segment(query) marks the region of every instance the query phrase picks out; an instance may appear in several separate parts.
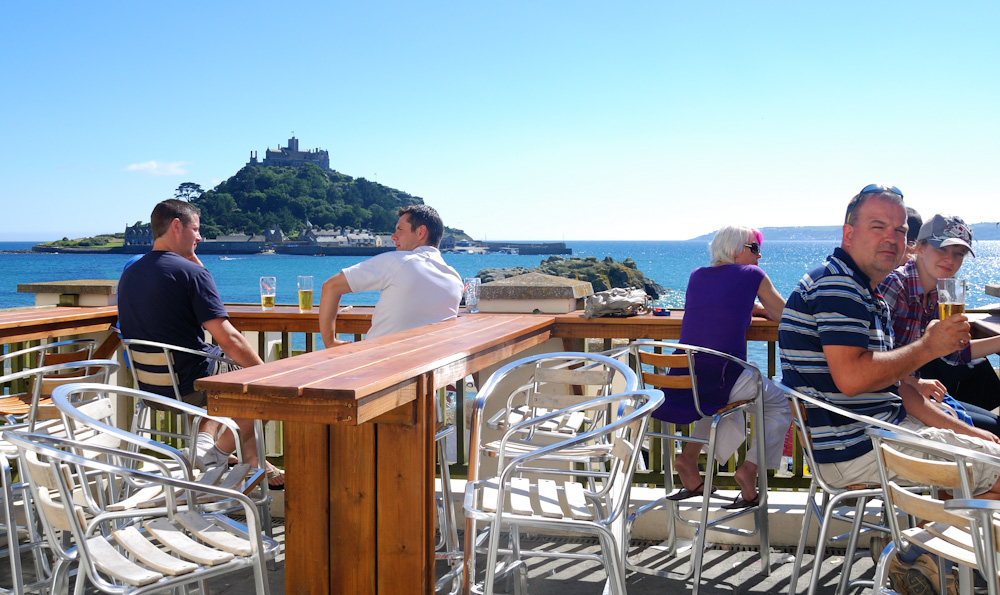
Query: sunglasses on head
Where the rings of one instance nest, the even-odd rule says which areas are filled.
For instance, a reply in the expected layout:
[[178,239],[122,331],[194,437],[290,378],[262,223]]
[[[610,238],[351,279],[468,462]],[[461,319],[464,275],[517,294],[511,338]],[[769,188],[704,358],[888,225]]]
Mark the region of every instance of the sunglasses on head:
[[756,255],[760,254],[760,245],[756,242],[752,242],[754,243],[745,244],[744,247],[749,248],[752,254]]
[[902,201],[903,197],[903,193],[895,186],[886,186],[879,184],[869,184],[860,191],[849,204],[845,216],[845,224],[851,224],[851,217],[856,208],[867,199],[863,198],[866,194],[889,193],[897,195]]
[[903,198],[903,194],[896,186],[886,186],[879,184],[869,184],[861,190],[860,194],[890,192],[897,195],[901,198]]

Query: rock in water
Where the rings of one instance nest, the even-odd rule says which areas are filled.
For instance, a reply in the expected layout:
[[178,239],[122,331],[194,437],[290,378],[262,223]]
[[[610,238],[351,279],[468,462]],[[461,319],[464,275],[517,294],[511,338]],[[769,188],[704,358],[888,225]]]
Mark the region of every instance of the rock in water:
[[651,297],[655,299],[669,292],[654,281],[645,277],[630,257],[621,262],[615,262],[609,255],[600,261],[595,257],[575,257],[551,256],[541,262],[538,267],[530,268],[519,267],[482,269],[477,275],[484,283],[532,272],[541,273],[591,282],[595,292],[604,291],[614,287],[625,288],[632,287],[641,288]]

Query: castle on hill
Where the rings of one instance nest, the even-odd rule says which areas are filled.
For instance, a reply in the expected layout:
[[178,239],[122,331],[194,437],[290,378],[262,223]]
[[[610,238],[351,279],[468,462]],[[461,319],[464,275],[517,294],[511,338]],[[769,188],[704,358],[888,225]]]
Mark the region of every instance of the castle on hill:
[[271,148],[266,148],[265,157],[262,162],[258,161],[257,151],[251,151],[249,165],[280,166],[287,166],[300,167],[308,163],[316,165],[325,170],[330,170],[329,152],[318,148],[307,151],[299,151],[299,140],[293,135],[288,141],[288,145],[284,147],[278,146],[278,150],[272,152]]

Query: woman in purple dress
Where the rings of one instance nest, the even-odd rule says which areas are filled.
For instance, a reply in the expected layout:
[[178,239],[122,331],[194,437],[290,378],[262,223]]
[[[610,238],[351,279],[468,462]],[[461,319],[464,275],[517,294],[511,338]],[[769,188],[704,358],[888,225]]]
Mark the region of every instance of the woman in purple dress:
[[[730,226],[719,230],[710,244],[711,266],[696,269],[689,278],[680,338],[681,343],[709,348],[746,360],[746,334],[754,314],[779,321],[785,301],[757,263],[761,257],[762,234],[757,230],[745,227]],[[756,389],[752,374],[740,366],[728,365],[719,357],[695,356],[700,405],[706,414],[711,414],[731,403],[751,397]],[[763,381],[765,452],[766,468],[777,469],[780,463],[785,436],[791,421],[791,414],[785,394],[765,377]],[[694,423],[693,436],[707,438],[712,418],[702,418],[695,408],[690,390],[666,389],[666,402],[653,415],[659,419],[674,423]],[[702,495],[705,487],[697,464],[702,444],[688,443],[674,463],[684,488],[668,497],[674,501]],[[748,448],[745,462],[737,470],[734,476],[742,491],[733,503],[724,507],[732,509],[754,506],[759,502],[756,486],[758,467],[755,448]],[[720,427],[717,436],[716,456],[720,463],[729,459],[746,439],[746,427],[735,416],[730,424]]]

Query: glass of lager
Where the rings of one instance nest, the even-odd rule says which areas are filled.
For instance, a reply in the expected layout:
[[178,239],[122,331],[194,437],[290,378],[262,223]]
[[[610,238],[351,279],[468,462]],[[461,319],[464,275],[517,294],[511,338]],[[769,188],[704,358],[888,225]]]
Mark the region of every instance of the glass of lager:
[[954,278],[938,278],[937,283],[939,313],[939,317],[942,321],[954,314],[964,314],[965,306],[966,280]]
[[276,287],[276,278],[272,276],[260,277],[260,290],[262,309],[266,311],[273,310],[275,305]]
[[313,276],[298,276],[297,282],[298,286],[298,302],[300,313],[307,313],[311,311],[313,303]]

